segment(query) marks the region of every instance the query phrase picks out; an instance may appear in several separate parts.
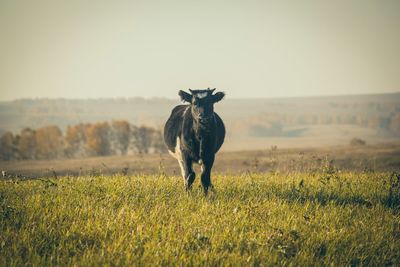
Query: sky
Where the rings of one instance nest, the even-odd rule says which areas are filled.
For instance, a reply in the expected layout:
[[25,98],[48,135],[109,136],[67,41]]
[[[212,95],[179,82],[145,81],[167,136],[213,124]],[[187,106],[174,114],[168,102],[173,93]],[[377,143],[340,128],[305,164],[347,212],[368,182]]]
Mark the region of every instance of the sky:
[[185,1],[67,0],[0,0],[0,101],[24,98],[70,98],[143,97],[161,97],[176,98],[178,89],[215,87],[233,98],[252,97],[283,97],[400,92],[400,0],[356,0],[312,1],[308,0],[250,1]]

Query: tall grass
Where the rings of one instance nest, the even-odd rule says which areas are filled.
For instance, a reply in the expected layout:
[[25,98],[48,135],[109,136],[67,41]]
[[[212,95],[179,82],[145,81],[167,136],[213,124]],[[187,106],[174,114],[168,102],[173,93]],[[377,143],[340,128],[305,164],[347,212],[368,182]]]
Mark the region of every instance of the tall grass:
[[198,180],[191,194],[186,194],[181,179],[162,175],[71,177],[27,181],[9,180],[0,182],[0,266],[43,265],[68,265],[87,266],[110,265],[306,265],[400,265],[400,187],[396,182],[398,177],[389,173],[341,173],[331,168],[314,173],[250,173],[235,176],[217,175],[213,177],[216,193],[204,198]]

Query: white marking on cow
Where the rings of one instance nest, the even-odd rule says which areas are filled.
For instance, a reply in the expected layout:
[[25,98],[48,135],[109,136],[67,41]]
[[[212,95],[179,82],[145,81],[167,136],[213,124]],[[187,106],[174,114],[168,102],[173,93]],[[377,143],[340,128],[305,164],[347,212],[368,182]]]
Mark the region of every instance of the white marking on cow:
[[175,152],[173,152],[169,150],[168,151],[172,156],[178,160],[181,170],[182,177],[185,179],[186,179],[184,170],[183,161],[181,146],[180,139],[178,135],[176,142]]
[[205,98],[208,94],[208,92],[204,92],[202,93],[198,93],[195,95],[199,98]]
[[187,106],[184,111],[182,115],[182,116],[184,119],[185,115],[189,108],[189,106]]

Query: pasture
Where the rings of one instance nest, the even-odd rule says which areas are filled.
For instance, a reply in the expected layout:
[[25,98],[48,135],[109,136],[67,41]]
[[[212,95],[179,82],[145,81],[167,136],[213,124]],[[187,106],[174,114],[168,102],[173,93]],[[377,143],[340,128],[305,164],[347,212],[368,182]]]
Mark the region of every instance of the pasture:
[[315,171],[263,172],[249,171],[239,175],[217,174],[212,179],[217,191],[204,198],[197,176],[192,193],[186,194],[181,177],[167,175],[162,172],[152,175],[105,175],[101,174],[76,177],[45,178],[32,180],[4,179],[0,181],[0,266],[21,266],[26,265],[126,266],[139,265],[240,266],[300,265],[305,266],[326,265],[339,266],[375,265],[400,266],[400,177],[390,172],[340,171],[328,164]]

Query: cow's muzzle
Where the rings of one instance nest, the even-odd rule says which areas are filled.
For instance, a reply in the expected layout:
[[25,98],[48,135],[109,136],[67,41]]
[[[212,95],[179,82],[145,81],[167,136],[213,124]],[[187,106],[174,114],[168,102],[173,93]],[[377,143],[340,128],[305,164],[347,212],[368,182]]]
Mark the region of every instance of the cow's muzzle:
[[201,123],[207,123],[211,121],[212,121],[213,117],[214,116],[209,116],[205,117],[198,117],[198,118],[197,120]]

